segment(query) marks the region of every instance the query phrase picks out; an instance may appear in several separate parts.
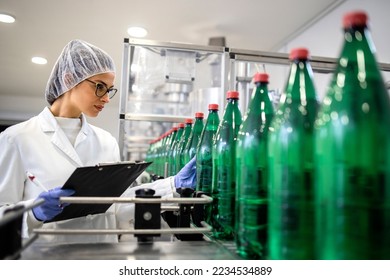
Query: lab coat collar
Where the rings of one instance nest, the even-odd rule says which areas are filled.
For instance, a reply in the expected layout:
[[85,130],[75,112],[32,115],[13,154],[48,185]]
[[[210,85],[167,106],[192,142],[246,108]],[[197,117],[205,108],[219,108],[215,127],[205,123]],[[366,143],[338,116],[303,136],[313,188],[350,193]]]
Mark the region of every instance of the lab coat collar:
[[[51,138],[51,142],[56,146],[66,155],[71,159],[79,166],[83,166],[83,164],[75,149],[71,144],[67,138],[65,134],[59,126],[55,118],[51,112],[48,107],[45,107],[43,111],[38,116],[40,120],[42,130],[44,133],[48,133],[52,132],[53,134]],[[79,134],[76,140],[75,146],[76,146],[86,139],[87,136],[91,129],[88,124],[86,119],[83,113],[81,116],[82,126]]]
[[78,145],[87,138],[87,135],[91,132],[91,128],[88,124],[87,120],[84,114],[81,114],[81,129],[76,139],[75,146],[75,147]]
[[[39,114],[40,120],[41,125],[43,132],[55,132],[59,127],[57,122],[54,116],[48,107],[45,107],[41,113]],[[90,133],[91,129],[84,114],[81,114],[81,120],[82,126],[80,132],[81,132],[85,135],[89,135],[87,134]]]

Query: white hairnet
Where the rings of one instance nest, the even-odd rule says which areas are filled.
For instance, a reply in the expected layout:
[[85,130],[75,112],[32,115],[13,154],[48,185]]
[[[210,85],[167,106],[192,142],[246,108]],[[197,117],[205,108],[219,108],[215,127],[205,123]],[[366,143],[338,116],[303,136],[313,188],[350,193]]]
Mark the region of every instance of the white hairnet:
[[46,99],[50,105],[60,96],[84,80],[95,75],[110,72],[115,72],[115,68],[113,60],[105,51],[82,40],[72,40],[66,45],[54,66],[46,87],[45,94]]

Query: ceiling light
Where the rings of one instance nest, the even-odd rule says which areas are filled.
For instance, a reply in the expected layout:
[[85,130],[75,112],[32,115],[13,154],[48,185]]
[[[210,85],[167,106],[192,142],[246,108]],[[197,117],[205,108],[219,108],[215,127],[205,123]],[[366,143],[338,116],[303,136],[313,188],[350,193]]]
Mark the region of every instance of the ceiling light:
[[11,23],[15,22],[15,17],[12,16],[7,14],[1,13],[0,14],[0,22],[7,23]]
[[45,58],[41,57],[33,57],[31,60],[33,63],[42,65],[47,64],[47,60]]
[[127,31],[130,36],[140,38],[145,37],[147,34],[148,33],[146,29],[141,27],[129,27]]

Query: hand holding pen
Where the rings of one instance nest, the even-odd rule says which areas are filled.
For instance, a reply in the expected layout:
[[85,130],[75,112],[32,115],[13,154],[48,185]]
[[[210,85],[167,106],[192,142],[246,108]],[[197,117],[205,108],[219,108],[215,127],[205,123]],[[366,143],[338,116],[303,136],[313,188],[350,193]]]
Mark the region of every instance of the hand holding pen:
[[51,220],[63,211],[64,207],[69,204],[61,204],[59,199],[64,196],[68,196],[72,195],[76,191],[69,189],[62,189],[62,187],[58,187],[48,190],[43,185],[34,175],[27,171],[28,178],[37,186],[44,190],[42,193],[40,193],[37,199],[42,199],[46,202],[32,209],[33,214],[37,220],[46,222]]
[[36,186],[40,188],[44,191],[48,191],[48,190],[32,173],[27,171],[26,174],[28,178],[29,178],[31,182],[35,184]]

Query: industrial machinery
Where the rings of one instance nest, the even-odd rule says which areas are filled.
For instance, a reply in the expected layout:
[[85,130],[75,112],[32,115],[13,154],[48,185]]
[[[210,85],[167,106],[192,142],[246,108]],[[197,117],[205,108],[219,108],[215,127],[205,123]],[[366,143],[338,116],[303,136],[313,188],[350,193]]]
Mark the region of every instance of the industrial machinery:
[[[86,204],[91,203],[135,203],[135,220],[134,229],[95,229],[91,230],[71,229],[35,229],[30,239],[22,240],[21,233],[23,214],[44,201],[38,201],[28,206],[20,206],[10,207],[0,218],[1,254],[0,259],[71,259],[75,260],[84,259],[240,259],[235,253],[233,244],[228,245],[212,241],[210,236],[212,229],[208,224],[203,221],[203,208],[213,200],[202,193],[196,193],[191,189],[178,189],[182,197],[174,198],[162,198],[154,196],[154,191],[150,189],[141,189],[136,192],[136,198],[68,197],[61,198],[61,202]],[[67,235],[76,234],[80,235],[113,234],[121,236],[132,235],[136,239],[125,239],[118,243],[58,244],[34,242],[41,235]],[[171,227],[162,227],[161,214],[171,213],[170,222]]]

